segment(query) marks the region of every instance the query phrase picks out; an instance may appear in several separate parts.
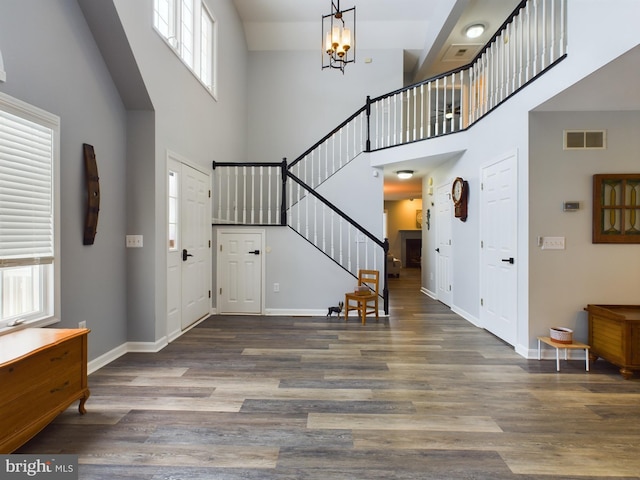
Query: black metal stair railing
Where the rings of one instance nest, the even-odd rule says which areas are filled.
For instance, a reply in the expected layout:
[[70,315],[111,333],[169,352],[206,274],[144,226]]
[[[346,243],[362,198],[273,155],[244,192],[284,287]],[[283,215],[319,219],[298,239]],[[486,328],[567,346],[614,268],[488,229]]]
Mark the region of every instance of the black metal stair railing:
[[[214,225],[287,226],[348,273],[357,279],[359,269],[372,269],[381,271],[384,281],[381,295],[385,314],[388,314],[388,286],[386,272],[386,257],[389,247],[388,239],[381,240],[374,235],[309,185],[292,173],[284,160],[280,163],[255,163],[213,162],[214,176]],[[223,190],[229,194],[222,195]]]

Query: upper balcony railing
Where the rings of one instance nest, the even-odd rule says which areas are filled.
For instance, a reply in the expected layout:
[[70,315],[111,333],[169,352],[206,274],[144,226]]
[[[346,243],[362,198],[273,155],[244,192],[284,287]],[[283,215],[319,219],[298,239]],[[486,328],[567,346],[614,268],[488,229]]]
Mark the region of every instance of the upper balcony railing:
[[463,130],[468,128],[557,62],[566,56],[566,0],[523,0],[470,64],[424,81],[372,99],[368,99],[369,123],[369,140],[368,151],[414,142]]

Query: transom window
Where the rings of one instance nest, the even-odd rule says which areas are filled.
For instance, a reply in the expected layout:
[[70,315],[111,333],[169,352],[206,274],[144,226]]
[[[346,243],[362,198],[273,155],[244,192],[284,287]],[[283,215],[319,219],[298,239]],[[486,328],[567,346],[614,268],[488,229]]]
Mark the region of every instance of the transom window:
[[58,161],[59,118],[0,93],[0,332],[18,325],[41,326],[55,322],[59,307],[58,263],[58,250],[56,216],[57,169]]
[[215,98],[216,93],[215,74],[216,74],[215,61],[217,28],[215,19],[205,4],[200,0],[154,0],[154,27],[157,33],[164,39],[174,52]]

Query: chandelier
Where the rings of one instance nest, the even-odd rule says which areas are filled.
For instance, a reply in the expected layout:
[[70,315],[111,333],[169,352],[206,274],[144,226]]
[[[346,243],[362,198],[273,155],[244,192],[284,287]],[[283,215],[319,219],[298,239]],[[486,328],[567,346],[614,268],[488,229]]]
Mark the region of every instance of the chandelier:
[[340,0],[331,0],[331,13],[322,16],[322,43],[323,47],[322,64],[322,69],[329,68],[340,69],[344,75],[344,67],[349,63],[355,62],[355,6],[349,9],[343,10],[340,9]]

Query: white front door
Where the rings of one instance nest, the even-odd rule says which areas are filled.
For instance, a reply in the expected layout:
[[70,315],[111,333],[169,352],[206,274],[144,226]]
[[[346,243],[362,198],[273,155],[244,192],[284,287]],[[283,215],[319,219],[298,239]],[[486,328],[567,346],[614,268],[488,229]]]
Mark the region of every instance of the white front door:
[[436,292],[438,300],[448,306],[452,305],[451,265],[451,224],[452,220],[451,205],[451,184],[445,184],[437,188],[436,199],[436,223],[435,221],[436,232]]
[[263,314],[263,303],[264,231],[218,231],[218,264],[217,282],[218,288],[218,302],[220,313],[231,314]]
[[[168,151],[167,158],[168,171],[167,180],[167,239],[167,337],[170,342],[178,337],[184,329],[210,313],[211,300],[210,295],[212,278],[211,273],[211,223],[209,191],[210,177],[206,173],[190,166],[176,154]],[[183,248],[187,251],[186,261],[183,260]]]
[[515,345],[517,338],[517,272],[518,262],[522,260],[517,257],[517,197],[516,193],[517,177],[517,154],[513,153],[486,166],[482,170],[481,212],[481,298],[480,319],[483,327],[510,344]]
[[181,275],[182,329],[186,328],[210,313],[211,265],[211,220],[210,177],[204,173],[183,163],[182,168],[180,222],[182,240],[180,253],[182,262]]

